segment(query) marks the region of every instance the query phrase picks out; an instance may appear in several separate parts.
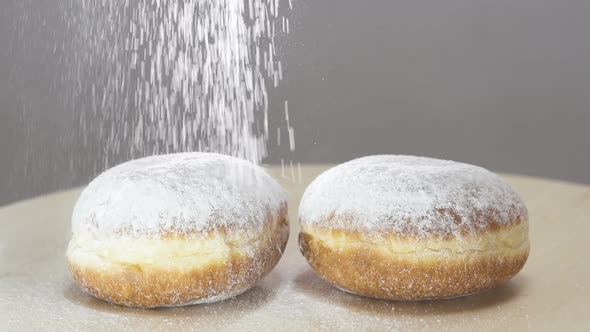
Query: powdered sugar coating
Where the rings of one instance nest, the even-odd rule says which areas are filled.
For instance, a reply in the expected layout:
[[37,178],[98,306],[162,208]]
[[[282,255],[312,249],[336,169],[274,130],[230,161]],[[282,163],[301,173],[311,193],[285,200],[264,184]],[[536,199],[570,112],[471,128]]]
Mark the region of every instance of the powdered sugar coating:
[[181,153],[155,156],[129,161],[104,172],[91,182],[81,195],[74,209],[72,220],[72,233],[90,232],[96,235],[109,235],[122,233],[135,236],[148,236],[154,238],[167,234],[196,234],[214,231],[221,228],[228,230],[261,230],[269,216],[278,214],[281,210],[286,208],[286,195],[280,185],[261,168],[247,161],[223,155],[208,153]]
[[323,173],[310,184],[303,195],[299,210],[300,221],[303,227],[323,227],[362,232],[370,236],[380,237],[392,234],[404,237],[460,237],[466,234],[478,234],[495,225],[509,225],[516,222],[527,222],[528,218],[526,207],[516,192],[499,177],[483,168],[463,163],[415,156],[378,155],[360,158],[337,166]]

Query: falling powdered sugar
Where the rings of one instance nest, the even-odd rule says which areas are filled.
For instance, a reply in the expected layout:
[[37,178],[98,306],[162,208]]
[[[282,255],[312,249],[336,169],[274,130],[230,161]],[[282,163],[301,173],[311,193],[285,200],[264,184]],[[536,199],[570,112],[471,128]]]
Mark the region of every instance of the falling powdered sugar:
[[[268,155],[267,144],[270,136],[269,121],[269,88],[277,87],[284,76],[282,64],[277,55],[276,37],[287,32],[288,21],[279,12],[279,0],[225,0],[211,1],[195,0],[179,1],[83,0],[71,6],[78,7],[79,15],[69,15],[75,33],[72,75],[78,83],[72,97],[73,102],[91,100],[90,105],[73,105],[78,128],[77,139],[87,141],[84,146],[98,146],[105,151],[88,151],[89,154],[104,156],[94,168],[101,171],[120,161],[156,154],[189,151],[215,152],[230,155],[259,163]],[[77,165],[80,169],[89,165]]]
[[323,173],[308,187],[303,196],[299,211],[300,219],[303,227],[324,227],[363,232],[376,237],[393,233],[399,236],[427,237],[431,236],[450,237],[460,237],[466,233],[479,233],[488,229],[492,223],[507,225],[528,218],[526,207],[516,192],[498,176],[480,167],[457,162],[411,156],[380,155],[361,158],[342,164]]

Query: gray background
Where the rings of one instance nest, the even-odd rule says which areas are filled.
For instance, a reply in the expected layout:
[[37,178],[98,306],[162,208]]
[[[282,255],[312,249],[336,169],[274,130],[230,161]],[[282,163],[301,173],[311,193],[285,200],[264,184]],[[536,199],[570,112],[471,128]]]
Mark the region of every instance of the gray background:
[[[292,33],[280,41],[280,52],[287,67],[287,81],[271,95],[271,121],[274,126],[284,126],[282,99],[289,98],[291,118],[296,130],[296,152],[272,145],[268,163],[278,163],[281,158],[298,162],[340,162],[364,155],[382,153],[397,153],[426,155],[475,163],[496,171],[517,173],[590,183],[590,29],[590,0],[517,0],[491,1],[481,0],[369,1],[347,0],[294,0],[295,9],[291,13]],[[67,66],[58,55],[69,50],[54,46],[64,44],[68,38],[62,16],[67,7],[52,0],[3,0],[0,14],[0,205],[34,195],[82,184],[103,169],[94,161],[102,159],[100,147],[89,146],[81,140],[66,144],[76,124],[60,97],[64,88],[54,84]]]

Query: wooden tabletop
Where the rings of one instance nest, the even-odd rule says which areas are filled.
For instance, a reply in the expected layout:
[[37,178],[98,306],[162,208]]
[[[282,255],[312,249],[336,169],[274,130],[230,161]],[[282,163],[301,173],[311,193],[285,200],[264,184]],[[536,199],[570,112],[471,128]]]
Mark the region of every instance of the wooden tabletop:
[[297,249],[296,238],[299,228],[296,221],[299,199],[306,185],[327,167],[307,166],[302,169],[302,181],[290,179],[292,170],[269,169],[281,182],[290,194],[291,237],[285,254],[277,267],[253,289],[236,298],[215,304],[152,310],[131,309],[107,304],[83,293],[76,288],[66,268],[64,254],[70,234],[70,214],[81,189],[57,193],[0,208],[0,330],[113,330],[138,329],[161,330],[195,329],[206,330],[389,330],[479,330],[548,330],[590,330],[590,258],[590,187],[556,181],[516,176],[505,177],[526,200],[530,214],[531,255],[524,269],[514,278],[500,287],[482,294],[452,300],[411,303],[379,301],[344,293],[321,281],[311,270]]

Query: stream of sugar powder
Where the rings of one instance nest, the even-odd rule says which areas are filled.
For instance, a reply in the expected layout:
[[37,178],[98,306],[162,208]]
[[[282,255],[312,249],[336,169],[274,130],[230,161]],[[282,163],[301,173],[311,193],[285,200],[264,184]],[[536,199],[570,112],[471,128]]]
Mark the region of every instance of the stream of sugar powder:
[[[86,108],[73,106],[77,124],[76,140],[99,140],[86,145],[99,145],[104,151],[95,152],[104,156],[94,168],[104,169],[119,161],[148,155],[186,151],[203,151],[223,153],[258,163],[267,156],[269,135],[269,90],[278,86],[284,76],[283,65],[277,55],[275,44],[277,37],[289,31],[289,19],[280,14],[279,0],[192,0],[178,1],[156,0],[147,1],[127,0],[81,0],[80,16],[71,18],[76,21],[72,26],[82,28],[76,33],[73,75],[78,83],[71,100],[85,100]],[[287,129],[291,145],[294,150],[294,129],[289,125]],[[292,6],[290,1],[283,5],[287,11]]]

